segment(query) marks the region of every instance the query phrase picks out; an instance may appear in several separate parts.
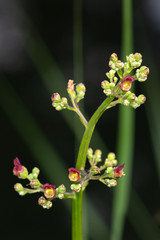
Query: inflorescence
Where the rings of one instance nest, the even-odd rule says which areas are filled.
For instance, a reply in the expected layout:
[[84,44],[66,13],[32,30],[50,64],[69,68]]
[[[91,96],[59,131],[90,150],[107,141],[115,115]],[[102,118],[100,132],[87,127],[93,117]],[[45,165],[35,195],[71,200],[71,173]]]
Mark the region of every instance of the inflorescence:
[[[90,147],[87,152],[87,156],[90,166],[89,170],[81,169],[69,168],[68,178],[71,182],[70,188],[72,192],[66,192],[66,187],[62,184],[57,187],[48,183],[42,184],[38,178],[40,170],[35,167],[30,174],[27,169],[27,168],[22,165],[17,157],[14,160],[13,174],[20,179],[28,179],[29,181],[28,187],[23,187],[22,183],[16,183],[13,188],[22,196],[34,193],[43,193],[43,196],[39,196],[38,202],[42,207],[48,209],[52,207],[52,200],[57,198],[61,199],[68,198],[76,198],[76,192],[83,191],[91,180],[97,180],[109,187],[113,187],[117,185],[117,179],[124,175],[124,164],[117,166],[117,162],[115,154],[111,152],[103,162],[102,159],[102,153],[99,149],[94,152]],[[142,94],[136,97],[135,93],[131,92],[132,84],[136,81],[142,82],[146,81],[149,73],[149,68],[145,66],[141,66],[142,60],[142,55],[139,53],[131,54],[126,57],[126,62],[123,62],[118,59],[117,54],[113,53],[110,58],[109,64],[110,70],[106,75],[108,79],[101,82],[101,86],[105,95],[108,97],[112,97],[113,99],[107,107],[106,109],[113,107],[119,104],[132,107],[135,109],[145,102],[147,98]],[[83,99],[85,95],[86,89],[84,84],[80,83],[76,85],[72,79],[68,81],[67,91],[71,101],[72,105],[70,106],[66,97],[61,97],[59,93],[55,93],[51,95],[52,106],[59,111],[63,109],[71,110],[77,113],[83,125],[87,128],[88,122],[81,112],[78,105],[79,101]]]

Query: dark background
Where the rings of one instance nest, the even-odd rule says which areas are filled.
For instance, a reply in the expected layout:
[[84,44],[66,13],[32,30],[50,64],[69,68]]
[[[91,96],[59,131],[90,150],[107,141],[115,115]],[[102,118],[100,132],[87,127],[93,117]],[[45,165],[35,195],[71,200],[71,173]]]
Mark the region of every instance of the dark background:
[[[48,90],[42,79],[41,74],[29,52],[33,49],[36,56],[43,55],[39,51],[42,41],[62,73],[67,84],[68,79],[74,79],[73,42],[73,1],[36,1],[0,0],[0,58],[1,84],[0,88],[1,94],[0,104],[1,148],[1,229],[0,233],[1,239],[41,239],[48,238],[71,239],[71,216],[61,200],[54,201],[52,210],[43,210],[37,203],[38,195],[21,197],[14,191],[13,186],[17,181],[16,177],[12,175],[13,159],[17,156],[30,171],[34,166],[41,167],[32,150],[25,141],[23,136],[16,126],[16,122],[22,113],[14,100],[18,98],[25,106],[48,140],[54,147],[64,162],[66,169],[65,175],[67,179],[67,169],[73,165],[75,154],[74,150],[75,142],[74,136],[64,119],[62,114],[57,112],[52,108],[50,98],[52,92],[61,90],[53,87]],[[156,160],[159,161],[156,142],[158,141],[159,127],[159,92],[160,84],[159,80],[160,48],[159,42],[160,38],[160,2],[155,0],[135,0],[133,6],[134,38],[134,50],[142,54],[144,60],[143,64],[149,67],[151,72],[148,81],[144,84],[144,88],[136,87],[136,92],[143,92],[147,97],[147,101],[144,106],[136,110],[135,146],[132,183],[149,213],[155,225],[160,226],[160,214],[158,174]],[[83,71],[84,80],[87,90],[85,101],[85,109],[89,117],[104,99],[100,84],[105,78],[105,74],[108,70],[108,60],[111,53],[115,52],[120,56],[121,48],[121,1],[99,1],[94,0],[90,1],[83,1]],[[88,195],[106,223],[110,226],[113,189],[107,189],[101,184],[92,184],[88,188]],[[115,151],[118,113],[118,107],[104,115],[97,127],[102,138],[110,151]],[[123,239],[132,239],[141,240],[131,222],[126,218]],[[46,174],[47,165],[45,170],[41,169],[40,179],[43,183],[48,182],[49,178]],[[56,84],[60,79],[49,79]],[[154,139],[152,127],[157,134]],[[49,164],[44,156],[44,163]],[[44,66],[47,65],[44,55]],[[41,150],[44,146],[36,146]],[[51,77],[46,68],[46,74]],[[60,179],[63,173],[58,173]],[[30,135],[30,142],[34,137]],[[55,184],[62,184],[58,180]],[[70,200],[62,200],[67,201],[70,205]],[[90,231],[93,226],[89,226]],[[55,168],[52,173],[55,174]]]

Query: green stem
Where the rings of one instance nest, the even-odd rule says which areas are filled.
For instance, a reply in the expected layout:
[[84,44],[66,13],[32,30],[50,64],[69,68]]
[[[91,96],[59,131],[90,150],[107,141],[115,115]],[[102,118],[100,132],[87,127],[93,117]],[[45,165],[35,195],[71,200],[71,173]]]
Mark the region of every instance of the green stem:
[[114,98],[115,97],[107,97],[99,107],[96,111],[91,118],[85,131],[83,136],[79,150],[79,152],[76,165],[76,169],[83,170],[85,168],[87,152],[94,129],[96,125],[96,124],[101,116],[105,111]]
[[76,193],[76,199],[73,199],[72,202],[72,240],[82,240],[82,208],[83,192],[81,191],[78,193]]
[[[76,165],[76,169],[80,169],[82,170],[85,168],[87,152],[91,139],[95,126],[102,114],[103,114],[114,98],[115,97],[109,97],[104,100],[104,101],[93,115],[90,120],[86,129],[83,136],[79,150],[79,152]],[[72,240],[82,240],[82,205],[83,193],[81,190],[80,192],[76,194],[76,199],[74,200],[72,200]]]

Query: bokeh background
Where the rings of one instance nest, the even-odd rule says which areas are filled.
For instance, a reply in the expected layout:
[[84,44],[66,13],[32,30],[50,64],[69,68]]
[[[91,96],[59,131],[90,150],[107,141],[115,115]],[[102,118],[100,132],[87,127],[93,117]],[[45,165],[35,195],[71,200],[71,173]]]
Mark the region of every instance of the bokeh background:
[[[70,200],[56,200],[50,210],[44,210],[37,204],[38,194],[21,197],[14,191],[13,185],[20,180],[12,175],[13,159],[17,156],[26,167],[31,171],[34,166],[40,167],[41,171],[40,179],[44,183],[49,182],[56,185],[66,182],[68,187],[67,173],[69,167],[74,166],[80,139],[84,130],[79,124],[75,115],[68,111],[57,112],[52,108],[50,97],[53,92],[58,92],[63,96],[67,96],[66,87],[68,79],[74,79],[77,83],[83,81],[87,89],[86,96],[82,107],[89,118],[105,97],[100,86],[101,81],[105,79],[105,73],[109,70],[108,63],[110,54],[115,52],[121,57],[122,35],[122,1],[86,0],[60,1],[0,0],[0,88],[1,168],[1,229],[0,233],[1,239],[42,239],[46,238],[53,239],[71,239],[71,227]],[[119,239],[126,240],[160,239],[160,196],[159,191],[160,169],[160,94],[160,74],[159,70],[160,58],[160,0],[133,0],[133,36],[134,52],[140,52],[143,56],[143,64],[150,68],[149,80],[143,84],[136,84],[136,93],[144,93],[147,98],[147,103],[136,110],[134,148],[131,178],[129,185],[129,192],[126,197],[128,201],[127,209],[121,229],[122,235]],[[113,230],[114,189],[109,189],[99,183],[91,183],[86,192],[84,206],[84,239],[109,239]],[[103,150],[104,159],[108,151],[117,151],[117,136],[119,116],[119,108],[117,107],[106,112],[98,124],[96,132],[93,139],[92,146]],[[119,240],[117,238],[112,237],[112,240]],[[126,182],[128,180],[126,171]],[[123,136],[120,141],[123,143]],[[127,164],[127,159],[123,161]]]

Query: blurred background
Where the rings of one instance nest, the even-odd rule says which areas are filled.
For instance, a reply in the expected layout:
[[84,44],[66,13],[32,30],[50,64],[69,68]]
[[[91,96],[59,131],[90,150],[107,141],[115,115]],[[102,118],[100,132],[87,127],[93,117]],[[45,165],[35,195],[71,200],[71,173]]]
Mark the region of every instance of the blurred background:
[[[109,56],[115,51],[121,60],[122,32],[122,1],[86,0],[62,1],[0,0],[0,86],[1,166],[1,229],[0,233],[1,239],[42,239],[46,238],[71,239],[71,227],[70,200],[57,200],[53,202],[53,207],[49,210],[45,210],[37,204],[39,194],[20,197],[13,189],[14,184],[21,181],[12,175],[13,159],[17,156],[30,172],[35,165],[41,169],[40,180],[44,183],[48,182],[57,185],[64,183],[69,187],[69,181],[67,180],[68,168],[74,166],[80,140],[84,129],[80,126],[74,113],[64,111],[58,112],[53,109],[50,98],[53,92],[58,92],[63,96],[67,96],[66,89],[68,79],[73,79],[78,83],[83,81],[87,89],[86,96],[82,107],[88,120],[105,97],[100,86],[101,81],[105,79],[105,74],[109,69],[108,64]],[[133,52],[140,52],[143,57],[143,65],[150,67],[150,73],[147,83],[136,83],[136,94],[142,93],[146,95],[147,102],[135,111],[134,140],[133,162],[131,164],[130,178],[123,178],[129,183],[127,195],[123,196],[127,201],[126,211],[122,212],[118,225],[121,229],[119,239],[127,240],[160,239],[160,196],[159,191],[160,169],[160,94],[160,78],[159,74],[160,54],[160,0],[133,0]],[[111,232],[116,230],[112,223],[114,218],[113,209],[122,208],[115,200],[114,189],[110,189],[99,183],[91,183],[87,189],[84,204],[84,239],[107,239],[118,240]],[[91,145],[95,148],[102,148],[104,160],[109,151],[117,151],[117,134],[119,122],[119,108],[117,107],[106,112],[99,122]],[[122,160],[127,166],[127,158]],[[123,146],[123,136],[121,142]]]

